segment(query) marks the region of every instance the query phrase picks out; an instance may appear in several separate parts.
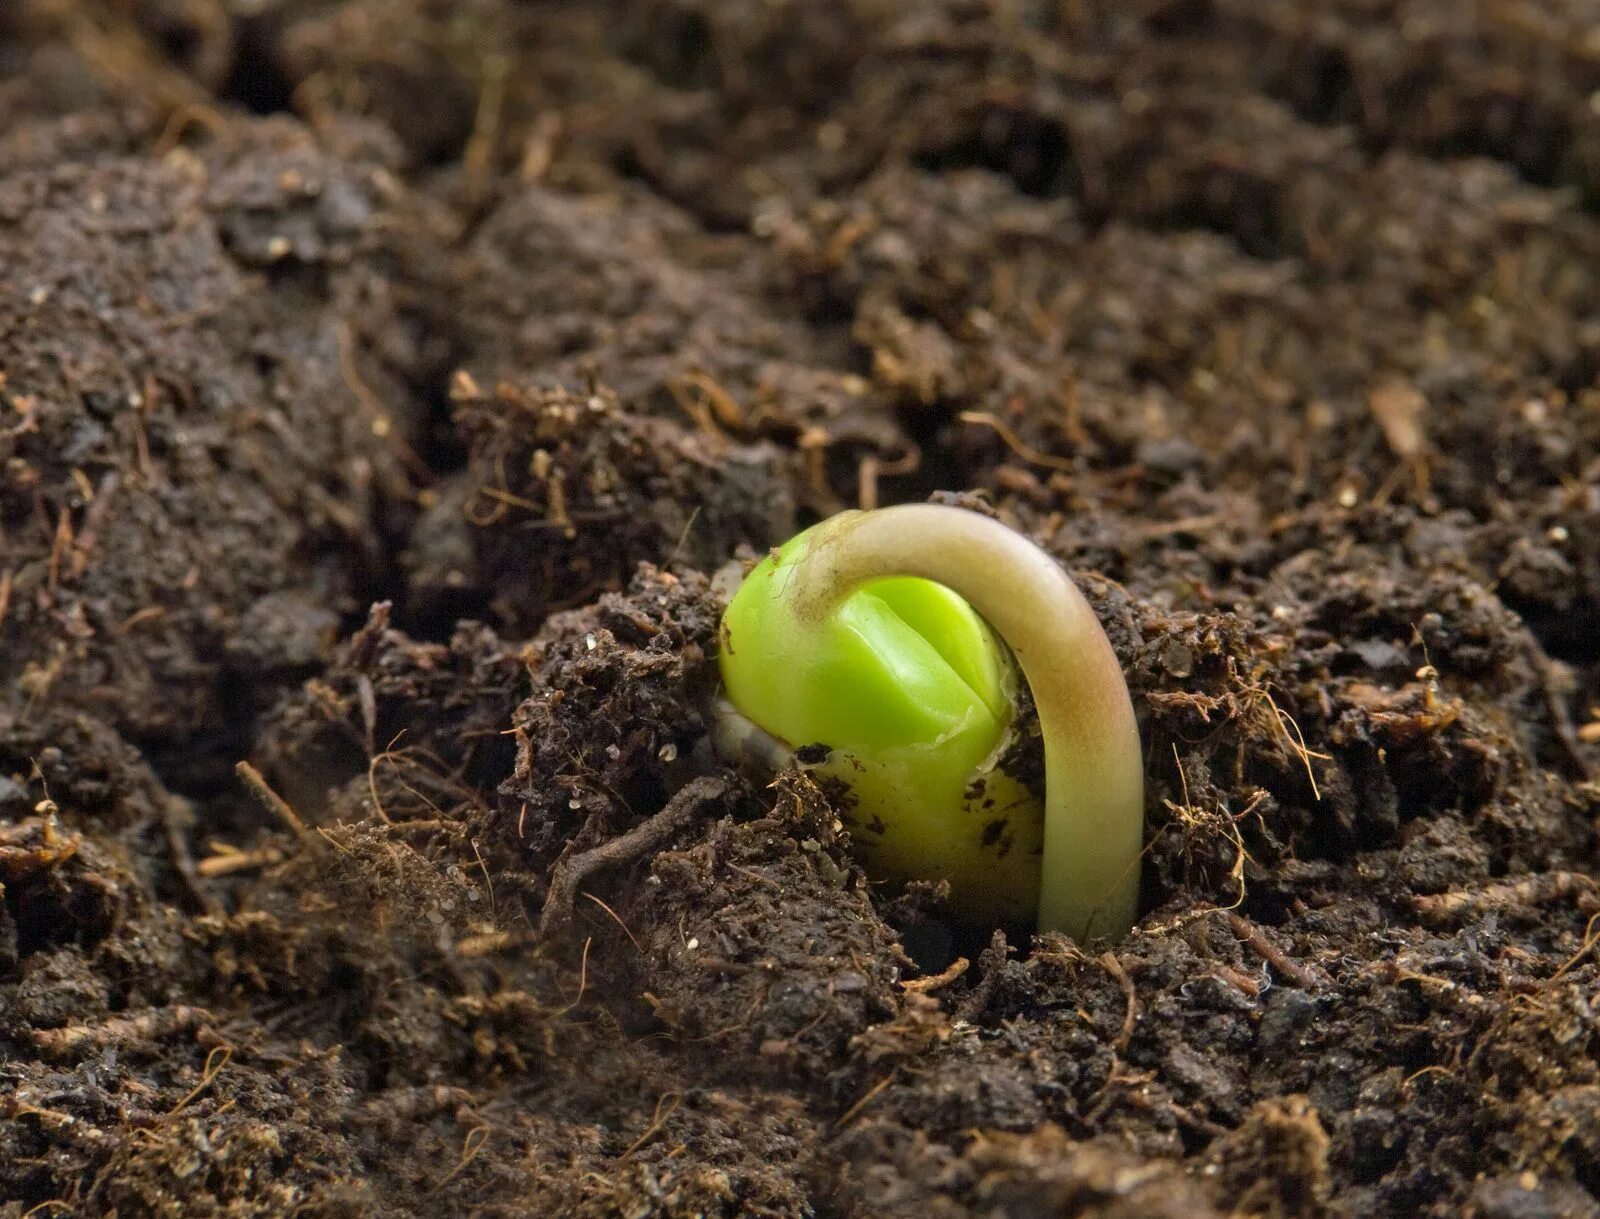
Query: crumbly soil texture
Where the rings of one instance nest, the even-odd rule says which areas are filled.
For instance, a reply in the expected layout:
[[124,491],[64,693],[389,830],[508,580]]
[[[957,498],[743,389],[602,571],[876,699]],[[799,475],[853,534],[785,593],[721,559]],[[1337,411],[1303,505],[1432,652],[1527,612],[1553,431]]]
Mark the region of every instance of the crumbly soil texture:
[[[1600,1214],[1600,10],[1581,0],[606,0],[9,0],[0,7],[0,1216],[302,1216],[1551,1217]],[[838,791],[721,770],[705,742],[724,572],[835,510],[935,498],[997,514],[1077,575],[1123,663],[1141,726],[1148,787],[1141,922],[1116,944],[950,929],[937,882],[889,891],[855,865]]]

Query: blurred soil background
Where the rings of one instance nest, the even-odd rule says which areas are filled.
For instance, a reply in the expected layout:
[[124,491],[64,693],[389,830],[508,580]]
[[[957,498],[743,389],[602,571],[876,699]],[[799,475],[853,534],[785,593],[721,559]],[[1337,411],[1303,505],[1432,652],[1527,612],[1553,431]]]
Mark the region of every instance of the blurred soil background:
[[[1600,1216],[1600,951],[1600,6],[1585,0],[89,0],[5,0],[0,35],[0,1217],[31,1216],[1319,1216]],[[837,509],[934,496],[980,506],[1034,537],[1080,577],[1126,666],[1149,758],[1144,921],[1122,944],[976,943],[948,970],[915,963],[902,946],[940,918],[937,889],[886,893],[859,874],[828,797],[796,774],[766,788],[707,764],[701,706],[714,672],[718,569]]]

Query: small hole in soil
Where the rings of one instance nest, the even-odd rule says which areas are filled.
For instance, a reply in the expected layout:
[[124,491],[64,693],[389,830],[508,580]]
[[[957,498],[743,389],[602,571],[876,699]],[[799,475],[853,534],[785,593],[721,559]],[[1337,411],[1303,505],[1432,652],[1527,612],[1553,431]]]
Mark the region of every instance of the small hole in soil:
[[163,31],[159,37],[159,44],[164,54],[174,62],[180,64],[189,64],[193,55],[201,43],[201,37],[198,31],[191,27],[179,26]]
[[[665,161],[655,165],[648,162],[636,147],[623,147],[611,158],[611,168],[620,176],[642,184],[693,216],[707,233],[713,235],[748,235],[750,220],[748,194],[740,187],[731,184],[714,190],[708,177],[696,174],[681,178]],[[693,145],[674,136],[670,142],[684,142],[687,148]]]
[[1273,183],[1257,176],[1218,167],[1210,178],[1196,184],[1168,215],[1150,217],[1153,225],[1179,230],[1196,229],[1212,232],[1231,239],[1250,257],[1270,261],[1284,256],[1279,228],[1277,189]]
[[16,1202],[22,1215],[61,1213],[59,1209],[62,1205],[60,1198],[61,1190],[50,1170],[46,1168],[39,1168],[22,1177],[17,1183],[17,1196],[9,1201]]
[[1550,657],[1581,669],[1600,661],[1600,605],[1589,603],[1562,612],[1548,606],[1538,606],[1507,596],[1504,602],[1522,617],[1529,630]]
[[946,145],[926,151],[915,160],[920,168],[935,172],[969,168],[983,168],[1008,175],[1022,193],[1045,198],[1074,193],[1081,183],[1081,176],[1065,128],[1055,120],[1021,109],[997,106],[980,116],[972,129]]
[[672,88],[687,90],[711,87],[715,83],[712,30],[705,16],[694,10],[669,8],[665,11],[656,10],[648,17],[629,51],[630,57],[648,66],[662,83]]
[[258,116],[289,111],[295,85],[274,58],[268,28],[262,20],[240,20],[237,29],[237,47],[234,60],[227,79],[219,91],[221,100],[235,102]]
[[1212,6],[1209,0],[1174,0],[1163,7],[1157,7],[1146,19],[1146,27],[1154,34],[1170,37],[1199,32],[1212,18]]
[[109,1013],[116,1014],[126,1011],[130,1007],[132,986],[132,982],[120,982],[108,988],[106,1000],[106,1008]]
[[1347,56],[1337,47],[1318,47],[1312,51],[1303,72],[1298,74],[1296,108],[1302,117],[1319,124],[1326,124],[1348,117],[1357,96],[1353,73]]
[[935,408],[911,407],[899,409],[897,416],[902,429],[921,455],[916,469],[906,474],[879,479],[880,504],[923,502],[932,493],[944,489],[979,485],[956,443],[960,429],[949,412]]
[[946,969],[960,954],[955,947],[955,938],[949,926],[937,920],[911,924],[898,928],[903,949],[923,975],[936,975]]
[[249,757],[263,716],[285,690],[296,689],[312,670],[283,670],[271,673],[229,668],[220,672],[206,702],[219,710],[207,719],[205,728],[191,736],[174,735],[148,739],[131,738],[166,789],[203,806],[200,815],[207,832],[226,838],[248,832],[267,821],[267,815],[241,790],[234,769],[239,760]]
[[433,474],[443,476],[466,469],[469,451],[456,429],[453,416],[454,408],[450,393],[450,382],[457,363],[453,359],[447,366],[429,375],[417,391],[426,411],[420,435],[416,439],[418,455]]

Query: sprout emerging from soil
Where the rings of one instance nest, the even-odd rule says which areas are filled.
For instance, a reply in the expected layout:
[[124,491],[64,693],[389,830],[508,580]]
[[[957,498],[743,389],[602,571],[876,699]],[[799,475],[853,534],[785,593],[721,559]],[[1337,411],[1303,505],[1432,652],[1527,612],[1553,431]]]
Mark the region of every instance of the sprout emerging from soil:
[[[836,515],[791,540],[748,574],[723,616],[720,667],[726,696],[719,705],[714,734],[722,753],[778,766],[794,760],[847,786],[853,798],[850,820],[869,872],[876,880],[948,879],[954,913],[964,921],[1059,930],[1080,940],[1124,934],[1136,917],[1143,811],[1143,778],[1138,733],[1126,686],[1110,643],[1076,585],[1045,552],[1006,526],[974,512],[932,504]],[[1018,667],[1033,696],[1044,741],[1044,801],[1000,766],[1013,742]]]

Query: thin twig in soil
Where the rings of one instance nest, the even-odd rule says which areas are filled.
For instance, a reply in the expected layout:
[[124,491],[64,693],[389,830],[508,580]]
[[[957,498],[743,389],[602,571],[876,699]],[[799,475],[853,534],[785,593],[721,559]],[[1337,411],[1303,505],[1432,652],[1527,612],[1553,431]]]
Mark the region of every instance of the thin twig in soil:
[[1556,736],[1569,760],[1582,778],[1592,781],[1600,776],[1584,750],[1559,686],[1555,665],[1531,632],[1526,636],[1530,658],[1538,674],[1541,690]]
[[1151,522],[1145,525],[1127,528],[1123,535],[1131,540],[1141,542],[1152,542],[1180,533],[1193,533],[1203,536],[1229,521],[1229,514],[1219,512],[1190,516],[1168,521]]
[[[746,413],[731,393],[703,371],[696,370],[687,373],[669,384],[669,389],[680,407],[702,429],[714,435],[720,434],[718,425],[735,433],[744,430],[747,424]],[[701,396],[697,399],[688,397],[691,390],[698,390]]]
[[505,951],[522,943],[524,938],[520,933],[509,931],[495,931],[466,937],[458,941],[455,946],[455,952],[460,956],[472,958],[488,956]]
[[152,154],[157,157],[164,157],[177,147],[189,128],[195,126],[204,127],[209,134],[217,135],[227,127],[227,119],[213,107],[198,103],[184,103],[171,112],[160,135],[152,149]]
[[496,911],[496,901],[493,884],[492,876],[480,850],[477,838],[473,837],[469,840],[474,852],[475,857],[485,878],[490,910],[490,918],[494,919]]
[[58,1211],[70,1215],[74,1209],[72,1205],[65,1200],[57,1199],[51,1199],[40,1203],[23,1213],[22,1219],[32,1219],[36,1216],[41,1216]]
[[619,1160],[626,1160],[642,1147],[664,1127],[666,1121],[681,1103],[681,1095],[676,1092],[666,1092],[658,1100],[651,1120],[646,1128],[630,1146],[620,1154]]
[[173,1107],[163,1121],[170,1121],[175,1117],[212,1084],[231,1059],[234,1047],[224,1044],[215,1047],[209,1052],[203,1069],[201,1078],[194,1088]]
[[1112,1067],[1104,1083],[1091,1098],[1082,1115],[1081,1123],[1092,1130],[1098,1126],[1100,1119],[1118,1097],[1120,1087],[1126,1096],[1137,1096],[1142,1086],[1154,1080],[1157,1074],[1154,1070],[1138,1071],[1124,1071],[1119,1055],[1113,1055]]
[[1248,998],[1254,1000],[1260,996],[1263,986],[1262,981],[1220,962],[1212,962],[1211,973],[1236,989]]
[[909,993],[921,993],[926,994],[942,988],[962,976],[971,965],[966,957],[960,957],[940,974],[931,976],[907,980],[900,983],[902,989]]
[[864,511],[875,509],[879,503],[878,485],[880,477],[897,476],[913,473],[921,466],[922,454],[920,447],[913,442],[908,442],[908,447],[902,455],[890,461],[883,461],[875,454],[866,454],[858,464],[857,491],[859,508]]
[[1305,769],[1313,796],[1319,803],[1322,799],[1311,762],[1313,758],[1325,761],[1331,760],[1331,754],[1312,751],[1307,747],[1303,733],[1293,716],[1278,706],[1271,696],[1270,690],[1263,686],[1259,693],[1273,713],[1273,722],[1281,733],[1290,752],[1300,760]]
[[69,509],[62,508],[55,528],[48,566],[47,587],[50,600],[53,603],[62,571],[62,559],[71,548],[74,534],[72,529]]
[[[362,673],[357,676],[356,682],[357,700],[361,713],[366,751],[370,757],[376,753],[375,744],[375,736],[377,723],[377,705],[375,689],[369,675]],[[404,732],[403,728],[388,744],[385,751],[392,751]]]
[[598,897],[590,893],[584,893],[586,897],[597,905],[616,922],[636,949],[643,956],[643,950],[638,940],[614,909]]
[[83,524],[77,535],[69,568],[70,577],[75,580],[82,577],[90,562],[101,530],[108,515],[111,502],[120,482],[119,476],[115,472],[105,474],[90,500]]
[[701,512],[701,505],[697,504],[691,512],[685,523],[673,548],[662,566],[662,571],[669,571],[677,561]]
[[165,837],[174,866],[186,889],[201,911],[209,916],[221,913],[221,906],[205,888],[175,810],[169,801],[161,803],[161,817]]
[[131,1044],[163,1039],[179,1033],[189,1032],[213,1021],[214,1017],[207,1009],[182,1005],[149,1010],[134,1017],[114,1017],[95,1024],[77,1024],[56,1028],[32,1030],[29,1035],[34,1047],[48,1058],[60,1058],[125,1042]]
[[584,944],[580,964],[579,981],[577,991],[574,997],[569,1003],[552,1013],[553,1019],[561,1019],[577,1008],[582,1001],[587,988],[589,954],[593,941],[593,937],[586,937]]
[[164,607],[154,606],[148,606],[133,612],[114,628],[114,633],[119,636],[125,635],[141,623],[163,617],[167,612]]
[[879,1081],[837,1119],[834,1124],[834,1130],[842,1129],[847,1125],[865,1109],[867,1105],[892,1083],[898,1072],[897,1067]]
[[482,61],[481,74],[483,83],[480,91],[472,130],[462,155],[469,193],[474,200],[482,199],[486,193],[499,141],[507,82],[512,62],[509,56],[498,52],[487,56]]
[[955,1021],[971,1023],[980,1017],[991,1001],[1001,979],[1009,949],[1004,932],[998,929],[993,934],[990,943],[980,954],[978,964],[980,978],[977,984],[958,1006],[955,1013]]
[[248,851],[230,847],[219,847],[214,844],[213,849],[215,853],[199,861],[194,867],[199,876],[209,879],[262,867],[269,867],[283,861],[284,854],[275,848],[264,848]]
[[992,413],[977,411],[963,411],[958,416],[960,422],[986,426],[993,430],[1011,451],[1028,463],[1068,473],[1074,472],[1075,467],[1071,461],[1037,450],[1024,442],[1006,422]]
[[691,781],[676,793],[659,813],[620,836],[588,851],[564,859],[555,866],[540,922],[541,935],[548,935],[571,916],[578,889],[591,875],[605,867],[629,864],[661,848],[700,816],[703,806],[722,798],[729,790],[729,782],[721,777],[703,776]]
[[1123,992],[1126,1002],[1124,1020],[1114,1045],[1115,1052],[1119,1057],[1126,1052],[1140,1014],[1140,1006],[1136,989],[1126,970],[1114,953],[1108,951],[1099,958],[1100,963],[1119,985]]
[[1412,1085],[1417,1079],[1434,1074],[1441,1074],[1447,1077],[1453,1076],[1454,1072],[1451,1067],[1441,1064],[1430,1064],[1415,1071],[1406,1077],[1402,1082],[1401,1089],[1410,1089]]
[[236,775],[262,806],[281,820],[297,835],[309,839],[307,825],[284,799],[272,789],[258,770],[246,761],[240,761],[235,766]]
[[433,1198],[471,1164],[487,1142],[491,1131],[488,1125],[481,1125],[470,1129],[464,1139],[462,1154],[453,1168],[430,1190],[424,1196],[425,1200]]
[[16,1094],[0,1096],[0,1118],[11,1123],[23,1117],[34,1117],[57,1140],[83,1150],[99,1151],[112,1139],[111,1135],[90,1125],[82,1119],[60,1111],[42,1108]]
[[1581,911],[1592,914],[1600,910],[1600,886],[1588,875],[1567,871],[1554,871],[1526,876],[1513,881],[1487,885],[1480,888],[1455,890],[1440,894],[1421,895],[1411,898],[1412,907],[1424,922],[1437,926],[1495,911],[1541,906],[1576,897]]
[[1282,976],[1302,989],[1315,990],[1324,980],[1320,972],[1301,964],[1270,943],[1260,928],[1247,919],[1233,912],[1226,912],[1226,917],[1232,930],[1238,938],[1255,952]]
[[1596,932],[1596,923],[1600,921],[1600,912],[1591,917],[1586,927],[1583,942],[1576,953],[1551,975],[1549,983],[1557,981],[1578,964],[1600,941],[1600,932]]

